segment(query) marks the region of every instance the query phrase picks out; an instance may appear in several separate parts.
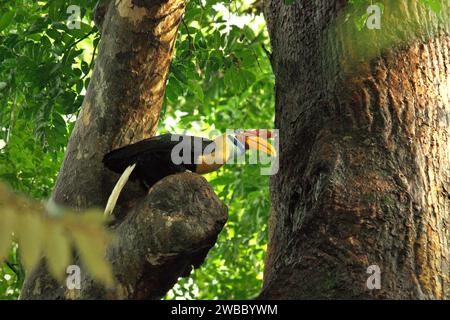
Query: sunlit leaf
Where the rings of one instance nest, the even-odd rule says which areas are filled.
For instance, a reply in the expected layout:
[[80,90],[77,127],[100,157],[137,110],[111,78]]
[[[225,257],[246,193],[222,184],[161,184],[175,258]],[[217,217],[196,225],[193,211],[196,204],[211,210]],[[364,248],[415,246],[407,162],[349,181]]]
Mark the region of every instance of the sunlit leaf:
[[113,279],[111,267],[105,262],[104,257],[106,249],[106,243],[95,243],[90,240],[92,239],[88,237],[83,233],[78,232],[73,234],[76,244],[83,262],[83,264],[94,277],[108,286],[113,286]]
[[4,14],[0,15],[0,32],[4,29],[13,21],[14,15],[15,14],[13,10],[11,10],[11,11],[3,13]]
[[45,236],[45,254],[48,266],[50,271],[58,280],[62,281],[64,277],[66,269],[70,262],[70,256],[71,248],[70,243],[61,226],[56,225],[52,228],[49,228]]
[[12,233],[14,229],[15,217],[9,209],[3,208],[0,214],[0,261],[4,259],[8,255],[8,250],[11,245],[11,239]]
[[45,226],[37,215],[25,213],[21,215],[16,215],[17,223],[16,227],[17,229],[17,233],[20,245],[21,258],[27,271],[31,271],[34,267],[38,261],[42,254],[43,242],[45,230]]

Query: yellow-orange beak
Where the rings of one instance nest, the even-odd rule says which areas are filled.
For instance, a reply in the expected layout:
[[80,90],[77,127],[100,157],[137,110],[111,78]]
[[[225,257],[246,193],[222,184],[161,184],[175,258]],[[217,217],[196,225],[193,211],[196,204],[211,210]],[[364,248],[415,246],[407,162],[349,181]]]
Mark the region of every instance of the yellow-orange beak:
[[263,136],[269,138],[272,136],[271,132],[267,131],[263,133],[258,130],[246,130],[242,133],[245,137],[245,147],[248,149],[259,150],[271,156],[276,157],[277,153],[276,150],[271,143],[262,137]]

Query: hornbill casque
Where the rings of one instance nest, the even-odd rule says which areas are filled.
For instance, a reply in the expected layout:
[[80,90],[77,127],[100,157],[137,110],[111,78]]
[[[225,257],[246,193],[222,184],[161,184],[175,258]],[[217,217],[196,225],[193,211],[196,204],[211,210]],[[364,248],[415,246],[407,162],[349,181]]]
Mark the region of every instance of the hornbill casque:
[[[109,197],[104,213],[109,216],[113,211],[121,191],[128,180],[138,180],[144,187],[149,188],[158,181],[169,175],[189,171],[200,174],[210,173],[217,170],[230,160],[243,154],[249,149],[259,150],[271,156],[277,156],[274,148],[265,138],[271,138],[272,134],[267,130],[237,130],[232,133],[227,133],[219,136],[213,140],[194,136],[174,134],[165,134],[149,138],[127,146],[111,151],[104,156],[103,162],[106,167],[115,172],[122,174]],[[185,143],[178,153],[182,161],[173,161],[173,150],[181,143]],[[185,156],[182,150],[189,150],[191,155]]]

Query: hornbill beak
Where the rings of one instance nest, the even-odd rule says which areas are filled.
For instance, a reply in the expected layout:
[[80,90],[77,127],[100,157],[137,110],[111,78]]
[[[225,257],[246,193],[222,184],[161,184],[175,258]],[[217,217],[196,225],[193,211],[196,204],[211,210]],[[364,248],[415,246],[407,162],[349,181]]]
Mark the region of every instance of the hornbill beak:
[[272,132],[267,130],[243,130],[238,134],[241,141],[245,142],[245,148],[248,149],[259,150],[265,153],[274,157],[277,155],[276,149],[272,145],[272,144],[264,138],[272,138]]

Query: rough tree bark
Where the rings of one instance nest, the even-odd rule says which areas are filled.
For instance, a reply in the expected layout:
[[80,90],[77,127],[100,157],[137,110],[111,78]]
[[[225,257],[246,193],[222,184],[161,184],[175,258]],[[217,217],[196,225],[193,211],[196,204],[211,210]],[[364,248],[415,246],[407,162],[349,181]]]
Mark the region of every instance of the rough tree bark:
[[[104,154],[112,149],[141,140],[154,134],[162,104],[166,81],[178,29],[185,7],[185,0],[149,1],[111,0],[102,2],[96,11],[95,20],[102,34],[99,52],[91,81],[78,119],[70,140],[52,198],[59,204],[79,209],[104,206],[118,176],[105,169],[101,161]],[[137,184],[128,183],[118,204],[118,218],[112,226],[118,240],[108,248],[107,259],[111,262],[117,285],[112,289],[105,289],[82,271],[82,290],[68,290],[49,275],[44,262],[27,277],[21,295],[21,299],[99,299],[103,298],[114,299],[154,299],[162,297],[176,282],[178,277],[188,275],[192,266],[198,266],[214,243],[227,218],[227,207],[221,203],[205,180],[194,174],[181,174],[168,177],[153,186],[148,194]]]
[[[388,298],[441,299],[450,298],[450,161],[449,131],[450,117],[450,47],[448,1],[441,1],[444,20],[438,21],[432,12],[415,1],[386,1],[380,29],[373,38],[351,34],[339,18],[349,8],[347,1],[299,1],[288,7],[278,0],[266,0],[265,11],[273,52],[273,67],[276,79],[276,127],[280,129],[280,172],[271,179],[272,211],[262,299],[342,298]],[[381,290],[369,290],[366,284],[369,265],[378,265],[381,271]]]

